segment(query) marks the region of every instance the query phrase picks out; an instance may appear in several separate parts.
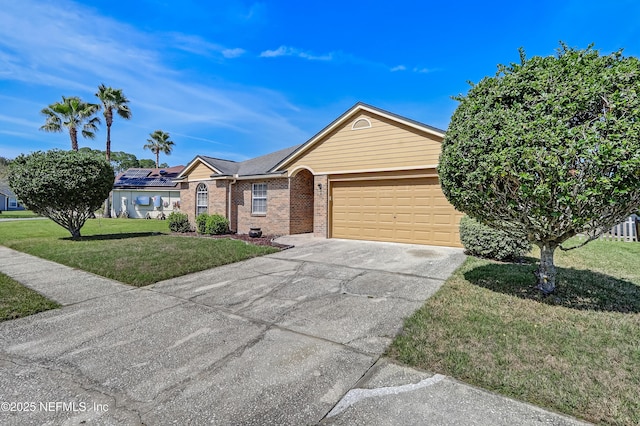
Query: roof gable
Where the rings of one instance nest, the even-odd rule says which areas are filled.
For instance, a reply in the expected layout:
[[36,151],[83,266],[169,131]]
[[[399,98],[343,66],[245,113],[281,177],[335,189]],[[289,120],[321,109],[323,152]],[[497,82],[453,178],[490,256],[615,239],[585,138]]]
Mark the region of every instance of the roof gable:
[[[212,163],[215,159],[211,157],[207,157],[198,155],[185,166],[181,173],[175,179],[181,179],[187,177],[194,169],[200,165],[203,165],[208,168],[211,169],[212,173],[219,174],[224,174],[221,170],[217,169]],[[233,161],[227,160],[222,161],[232,162]]]
[[[208,167],[212,172],[205,177],[210,178],[219,175],[219,177],[251,176],[273,174],[280,174],[277,172],[272,172],[273,167],[297,149],[301,145],[296,145],[271,153],[240,162],[204,156],[198,156],[191,161],[177,177],[176,180],[186,178],[197,169],[201,165]],[[198,179],[204,178],[199,171]]]
[[366,112],[380,116],[388,120],[417,130],[434,136],[441,139],[445,136],[445,131],[387,111],[361,102],[359,102],[352,107],[331,123],[315,135],[275,166],[272,171],[283,171],[298,158],[299,158],[337,129],[343,126],[359,114]]
[[6,181],[0,181],[0,194],[4,195],[7,197],[12,198],[16,198],[15,194],[11,189]]

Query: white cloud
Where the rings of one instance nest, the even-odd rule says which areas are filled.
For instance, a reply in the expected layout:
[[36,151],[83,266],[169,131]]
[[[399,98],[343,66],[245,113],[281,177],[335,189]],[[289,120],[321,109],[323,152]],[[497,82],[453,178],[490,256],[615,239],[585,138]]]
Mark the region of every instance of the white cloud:
[[419,73],[429,73],[433,70],[427,69],[429,68],[424,68],[414,67],[413,70],[414,72]]
[[[238,132],[262,143],[266,150],[283,148],[282,144],[296,144],[309,136],[290,122],[288,115],[298,109],[279,93],[258,87],[235,84],[218,77],[213,84],[208,75],[194,74],[198,71],[180,71],[162,61],[169,49],[177,49],[198,55],[215,54],[229,59],[245,53],[243,49],[224,47],[200,38],[182,34],[148,33],[96,13],[92,8],[65,0],[54,2],[23,0],[18,2],[4,2],[0,14],[0,86],[23,86],[23,92],[3,92],[4,96],[27,97],[29,101],[21,105],[19,111],[10,104],[0,102],[0,117],[13,127],[5,126],[5,132],[27,132],[33,130],[40,146],[52,144],[56,135],[43,135],[36,129],[42,124],[23,119],[37,116],[40,109],[60,99],[61,95],[78,95],[85,99],[92,98],[100,82],[123,90],[131,102],[133,118],[130,122],[119,120],[112,136],[115,150],[128,150],[142,158],[149,156],[141,148],[149,132],[157,128],[185,135],[181,145],[177,142],[172,159],[181,153],[190,159],[196,154],[208,154],[188,138],[217,139],[218,130]],[[234,140],[234,149],[246,153],[246,147]],[[100,134],[93,145],[102,145]],[[5,149],[4,141],[0,140],[0,151]]]
[[335,53],[331,52],[327,54],[321,55],[316,55],[312,53],[295,48],[283,45],[274,50],[266,50],[260,53],[259,57],[271,58],[285,56],[292,56],[310,60],[330,61],[335,58]]
[[221,55],[226,58],[235,58],[244,54],[246,50],[239,48],[228,48],[219,44],[208,41],[198,36],[180,33],[169,33],[167,35],[168,41],[172,47],[188,52],[204,56],[210,56]]
[[247,52],[243,49],[239,48],[235,48],[231,49],[223,49],[221,53],[226,58],[234,58],[242,56],[242,55]]
[[35,122],[27,120],[22,118],[4,115],[5,114],[0,114],[0,122],[4,122],[18,125],[31,128],[38,128],[44,123]]
[[390,69],[391,72],[403,71],[407,69],[406,66],[402,65],[398,65]]
[[285,56],[289,56],[293,54],[290,49],[285,46],[280,46],[278,49],[274,50],[269,50],[263,51],[260,55],[260,57],[267,57],[269,58],[274,57]]

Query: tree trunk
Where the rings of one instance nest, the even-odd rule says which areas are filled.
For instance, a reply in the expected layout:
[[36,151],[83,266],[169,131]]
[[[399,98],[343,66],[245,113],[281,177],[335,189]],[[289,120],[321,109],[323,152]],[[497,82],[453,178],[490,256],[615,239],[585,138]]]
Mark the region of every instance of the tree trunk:
[[111,206],[110,201],[110,197],[109,195],[105,201],[103,214],[103,218],[111,218],[110,209]]
[[72,227],[69,228],[71,229],[68,229],[73,239],[79,239],[81,236],[81,232],[80,228]]
[[156,168],[159,168],[159,151],[157,151],[156,154]]
[[[111,147],[110,131],[112,123],[112,113],[110,109],[105,112],[105,117],[107,130],[106,139],[106,149],[105,154],[107,162],[110,163]],[[103,214],[103,218],[111,218],[110,209],[110,194],[105,201]]]
[[546,243],[542,243],[539,245],[540,249],[540,262],[538,270],[534,273],[537,278],[537,284],[536,288],[546,295],[551,293],[555,290],[556,278],[556,268],[554,264],[554,252],[557,246],[554,244]]
[[106,141],[106,152],[105,150],[106,158],[107,162],[110,162],[111,146],[110,131],[113,119],[112,116],[112,111],[108,108],[105,112],[105,118],[107,130]]
[[77,129],[73,127],[72,126],[69,130],[70,137],[73,151],[78,151],[77,133]]

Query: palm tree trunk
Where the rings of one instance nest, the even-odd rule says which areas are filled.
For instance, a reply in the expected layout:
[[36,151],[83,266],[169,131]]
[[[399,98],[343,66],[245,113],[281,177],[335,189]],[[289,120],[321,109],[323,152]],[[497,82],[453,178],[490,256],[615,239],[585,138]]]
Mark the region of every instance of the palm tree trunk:
[[69,130],[70,137],[71,141],[72,149],[74,151],[78,151],[77,131],[78,130],[74,127],[71,127]]
[[[107,162],[111,163],[110,162],[111,146],[111,142],[110,138],[112,121],[112,113],[109,108],[105,113],[105,118],[107,130],[106,141],[106,149],[105,153]],[[110,209],[110,202],[111,192],[105,201],[103,215],[104,218],[111,218]]]
[[156,153],[156,168],[159,168],[159,149]]
[[[112,122],[113,122],[113,116],[111,108],[107,108],[104,114],[105,116],[105,123],[107,128],[106,143],[106,159],[109,163],[110,161],[111,147],[111,142],[110,138]],[[106,109],[106,104],[105,107]]]
[[106,158],[107,162],[110,162],[111,146],[110,134],[110,130],[111,126],[109,125],[107,125],[107,130],[106,149]]

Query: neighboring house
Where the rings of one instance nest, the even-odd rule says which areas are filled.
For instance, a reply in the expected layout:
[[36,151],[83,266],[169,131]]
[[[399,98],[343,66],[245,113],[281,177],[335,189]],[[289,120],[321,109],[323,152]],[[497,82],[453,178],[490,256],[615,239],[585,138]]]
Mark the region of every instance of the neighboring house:
[[0,180],[0,211],[6,211],[25,210],[24,206],[20,204],[14,192],[10,188],[6,182]]
[[169,168],[155,169],[131,168],[116,176],[112,194],[112,217],[121,216],[125,210],[129,218],[156,218],[162,214],[166,216],[174,210],[180,210],[180,190],[177,183],[173,181],[185,167],[183,166],[177,166]]
[[199,212],[218,213],[229,218],[231,229],[239,233],[248,233],[251,227],[260,227],[265,234],[279,235],[309,233],[322,237],[398,242],[461,247],[458,226],[462,215],[449,204],[441,190],[436,169],[438,163],[444,131],[359,102],[303,144],[242,162],[199,156],[195,157],[177,177],[176,182],[180,182],[181,210],[187,213],[192,223]]

